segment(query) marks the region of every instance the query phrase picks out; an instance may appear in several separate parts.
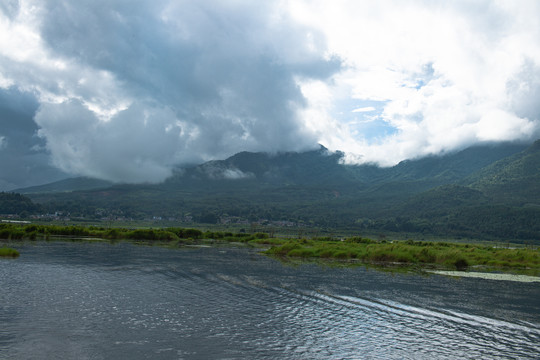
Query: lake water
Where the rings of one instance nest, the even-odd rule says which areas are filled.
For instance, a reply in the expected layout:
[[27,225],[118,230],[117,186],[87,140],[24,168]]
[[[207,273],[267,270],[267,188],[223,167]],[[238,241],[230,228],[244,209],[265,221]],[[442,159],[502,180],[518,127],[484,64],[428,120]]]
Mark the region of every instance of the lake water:
[[21,250],[21,257],[14,260],[0,259],[0,359],[481,359],[540,359],[540,284],[467,278],[457,279],[440,275],[394,274],[362,268],[333,268],[312,264],[291,266],[261,255],[252,249],[224,247],[174,250],[122,244],[53,242],[13,246]]

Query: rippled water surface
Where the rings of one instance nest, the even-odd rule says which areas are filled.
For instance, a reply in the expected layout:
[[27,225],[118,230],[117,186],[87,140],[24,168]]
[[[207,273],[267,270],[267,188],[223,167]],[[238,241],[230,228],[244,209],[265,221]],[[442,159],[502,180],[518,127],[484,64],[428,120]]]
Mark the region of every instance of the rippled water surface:
[[178,250],[138,246],[122,243],[115,245],[99,243],[39,243],[35,245],[15,246],[23,253],[17,260],[0,260],[0,359],[365,359],[456,359],[503,358],[536,359],[540,357],[540,284],[467,278],[457,279],[438,275],[392,274],[361,268],[332,268],[310,264],[292,267],[263,256],[250,249],[220,248],[205,248]]

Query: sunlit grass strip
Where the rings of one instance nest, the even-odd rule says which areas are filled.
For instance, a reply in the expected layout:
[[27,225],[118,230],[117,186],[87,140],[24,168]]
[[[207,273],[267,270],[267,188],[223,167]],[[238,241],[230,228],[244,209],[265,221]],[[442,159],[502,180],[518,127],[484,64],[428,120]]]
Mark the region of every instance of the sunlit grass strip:
[[20,255],[19,251],[18,251],[15,249],[4,247],[2,248],[0,248],[0,257],[10,257],[14,258],[19,256]]
[[282,245],[275,246],[265,252],[268,254],[292,257],[338,259],[357,259],[365,262],[378,263],[425,264],[432,264],[450,268],[463,269],[473,266],[482,266],[496,268],[531,269],[540,270],[540,251],[531,249],[516,249],[496,248],[487,246],[468,244],[460,244],[441,242],[415,242],[411,241],[401,242],[377,242],[366,239],[359,241],[348,240],[340,242],[304,240],[290,241]]

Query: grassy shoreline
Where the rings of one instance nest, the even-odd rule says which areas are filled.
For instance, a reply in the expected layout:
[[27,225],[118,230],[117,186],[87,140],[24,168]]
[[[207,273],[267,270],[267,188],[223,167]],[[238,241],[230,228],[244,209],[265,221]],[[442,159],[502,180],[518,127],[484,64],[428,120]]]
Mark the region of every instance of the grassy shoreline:
[[444,269],[462,270],[479,269],[525,273],[533,275],[540,275],[540,250],[531,248],[499,248],[485,245],[444,242],[396,241],[377,241],[355,237],[340,241],[322,241],[303,239],[296,241],[290,241],[282,245],[271,248],[265,252],[270,255],[292,258],[342,260],[350,260],[370,264],[425,267],[432,267]]
[[483,269],[499,271],[524,273],[540,276],[540,250],[536,248],[505,248],[482,244],[445,242],[371,240],[366,238],[354,237],[338,240],[330,238],[295,239],[271,238],[265,233],[250,234],[243,232],[238,233],[215,231],[203,231],[191,228],[180,228],[174,227],[141,229],[70,226],[24,224],[0,224],[0,238],[11,241],[26,240],[48,240],[59,239],[102,240],[116,241],[123,240],[150,245],[177,247],[189,245],[225,243],[241,243],[253,246],[263,246],[267,248],[263,253],[270,256],[300,259],[321,259],[327,261],[346,261],[363,264],[403,266],[413,266],[423,268],[436,268],[458,270]]

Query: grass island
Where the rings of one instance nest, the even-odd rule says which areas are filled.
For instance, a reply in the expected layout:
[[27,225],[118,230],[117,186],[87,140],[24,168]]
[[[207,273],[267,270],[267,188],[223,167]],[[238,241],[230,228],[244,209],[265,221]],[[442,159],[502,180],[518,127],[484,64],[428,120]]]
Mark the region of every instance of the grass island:
[[0,257],[16,258],[17,257],[20,255],[19,251],[16,250],[16,249],[5,247],[0,247]]

